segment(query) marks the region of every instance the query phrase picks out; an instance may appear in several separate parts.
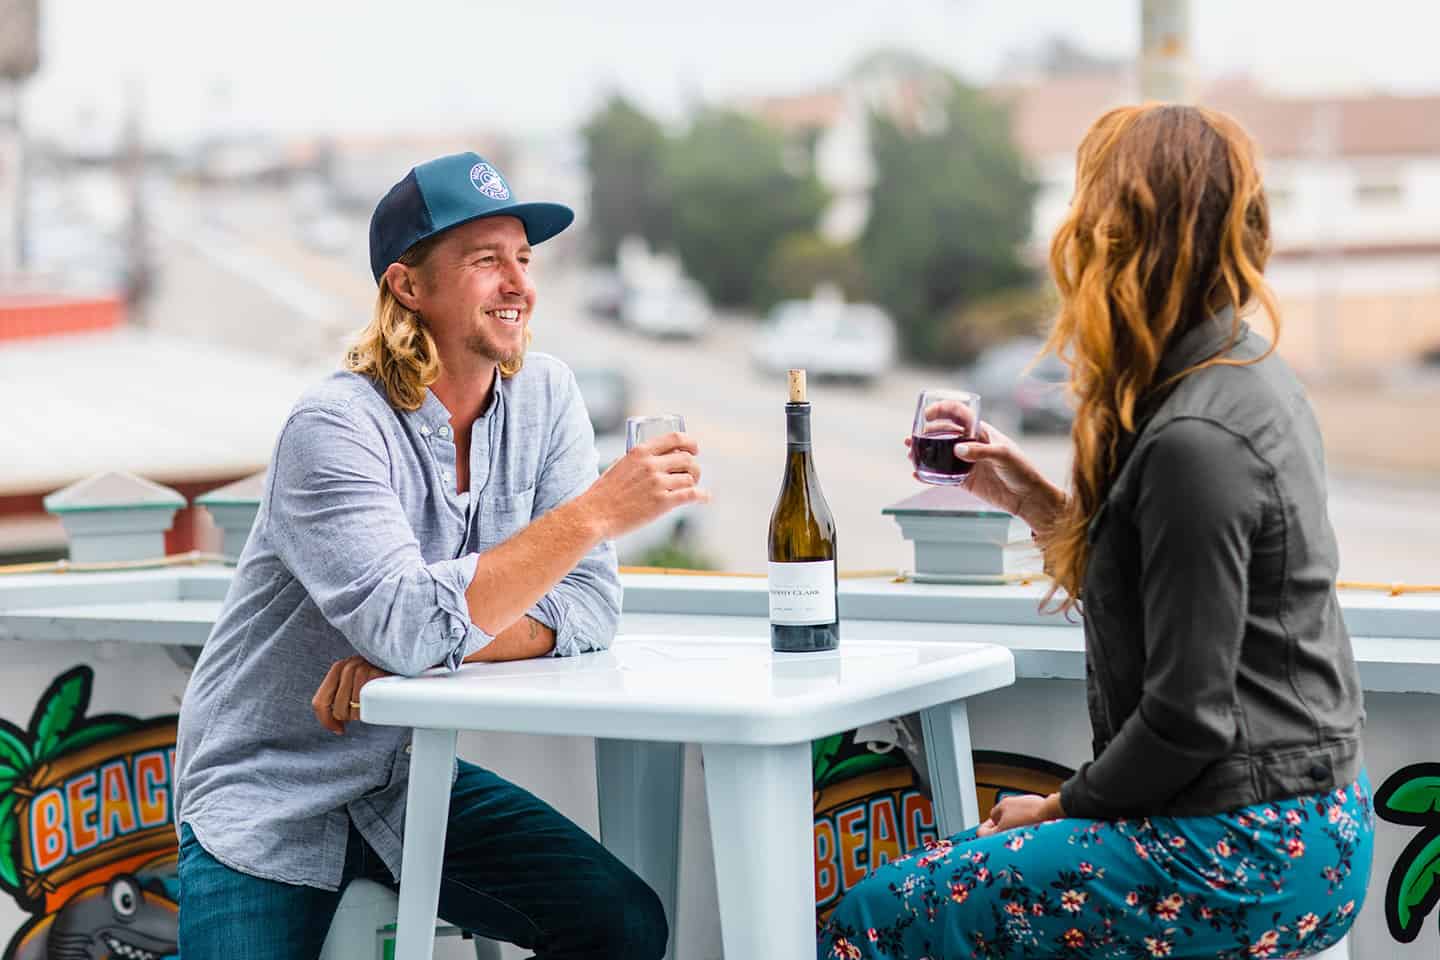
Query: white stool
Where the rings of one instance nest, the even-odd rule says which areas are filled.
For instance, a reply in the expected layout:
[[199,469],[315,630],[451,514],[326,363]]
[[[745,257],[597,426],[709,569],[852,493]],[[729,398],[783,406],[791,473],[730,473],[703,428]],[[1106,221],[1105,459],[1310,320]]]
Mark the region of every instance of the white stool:
[[[394,926],[397,914],[398,898],[389,888],[370,880],[360,879],[351,882],[346,888],[331,924],[319,960],[392,960],[394,945]],[[500,960],[500,947],[493,941],[476,937],[472,940],[477,960]],[[463,935],[459,929],[442,923],[437,928],[436,937],[454,937]]]
[[1348,934],[1331,947],[1317,954],[1312,955],[1311,960],[1349,960],[1350,956],[1348,949]]

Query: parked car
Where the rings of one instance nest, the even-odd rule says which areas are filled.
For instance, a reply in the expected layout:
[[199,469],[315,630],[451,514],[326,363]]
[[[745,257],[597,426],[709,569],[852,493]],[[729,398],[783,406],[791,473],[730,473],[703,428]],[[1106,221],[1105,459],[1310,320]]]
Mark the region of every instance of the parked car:
[[593,427],[596,434],[618,433],[623,436],[630,405],[630,390],[628,381],[621,370],[614,368],[577,368],[574,372]]
[[625,291],[624,284],[617,269],[606,267],[594,267],[584,271],[582,282],[584,290],[582,295],[586,311],[597,318],[610,322],[618,322]]
[[364,226],[328,208],[322,208],[304,216],[296,223],[299,237],[306,247],[318,253],[333,256],[340,255],[357,245],[357,238],[364,237]]
[[703,335],[710,323],[711,311],[706,297],[697,284],[687,278],[677,277],[668,283],[626,288],[618,313],[622,326],[648,336],[664,338],[694,339]]
[[894,323],[882,309],[873,304],[822,299],[781,301],[768,313],[764,326],[752,344],[752,360],[760,369],[770,373],[780,373],[792,368],[804,368],[815,379],[844,379],[868,382],[890,370],[895,361],[897,344]]
[[983,397],[986,418],[1001,424],[1002,429],[1012,426],[1022,433],[1068,433],[1073,419],[1073,411],[1065,386],[1069,376],[1068,367],[1054,354],[1040,355],[1044,341],[1030,337],[1020,337],[987,349],[978,358],[964,382]]

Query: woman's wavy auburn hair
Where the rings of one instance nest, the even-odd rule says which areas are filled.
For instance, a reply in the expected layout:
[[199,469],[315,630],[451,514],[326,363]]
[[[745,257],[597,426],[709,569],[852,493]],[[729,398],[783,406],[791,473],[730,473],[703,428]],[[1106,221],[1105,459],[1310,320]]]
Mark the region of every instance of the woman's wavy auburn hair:
[[1068,612],[1082,596],[1088,549],[1087,530],[1112,481],[1121,436],[1135,432],[1137,409],[1157,392],[1207,365],[1248,363],[1216,356],[1156,383],[1157,370],[1166,347],[1218,308],[1235,305],[1231,345],[1240,335],[1241,313],[1258,301],[1268,315],[1278,340],[1280,312],[1262,273],[1271,251],[1268,208],[1251,139],[1235,121],[1217,111],[1182,105],[1145,105],[1115,109],[1098,118],[1078,149],[1076,185],[1069,213],[1054,235],[1048,262],[1060,295],[1060,312],[1046,347],[1067,362],[1076,406],[1071,493],[1058,520],[1040,540],[1054,582],[1044,602],[1065,591],[1059,609]]
[[[423,403],[426,389],[438,379],[441,367],[434,338],[419,314],[406,308],[395,296],[386,279],[382,275],[371,320],[347,350],[343,362],[345,370],[371,377],[383,385],[389,402],[396,408],[407,411],[418,410]],[[415,243],[397,261],[409,267],[422,269],[442,235],[437,235]],[[514,360],[499,364],[500,375],[506,378],[514,376],[523,368],[524,354]],[[525,338],[527,350],[532,336],[527,327]]]

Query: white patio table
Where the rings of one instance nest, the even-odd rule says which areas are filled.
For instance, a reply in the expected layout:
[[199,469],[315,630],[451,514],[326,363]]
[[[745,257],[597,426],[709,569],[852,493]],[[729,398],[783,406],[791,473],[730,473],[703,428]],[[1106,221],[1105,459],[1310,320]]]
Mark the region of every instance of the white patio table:
[[428,960],[432,955],[453,760],[458,730],[594,736],[596,752],[601,841],[658,892],[675,933],[683,744],[701,744],[717,880],[723,946],[726,957],[809,958],[815,954],[811,740],[874,722],[921,711],[938,826],[943,836],[978,822],[965,698],[1012,684],[1015,664],[1008,648],[965,642],[843,641],[838,652],[776,655],[758,629],[756,637],[621,635],[607,652],[502,664],[466,664],[459,671],[373,681],[361,691],[361,718],[367,723],[414,726],[396,944],[398,960]]

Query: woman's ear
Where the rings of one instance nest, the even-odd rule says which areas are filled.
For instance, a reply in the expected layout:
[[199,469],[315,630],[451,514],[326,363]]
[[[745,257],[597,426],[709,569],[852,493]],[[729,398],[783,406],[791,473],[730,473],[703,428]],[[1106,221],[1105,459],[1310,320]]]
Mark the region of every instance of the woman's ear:
[[419,313],[418,288],[418,271],[398,262],[392,262],[382,276],[395,298],[407,309]]

